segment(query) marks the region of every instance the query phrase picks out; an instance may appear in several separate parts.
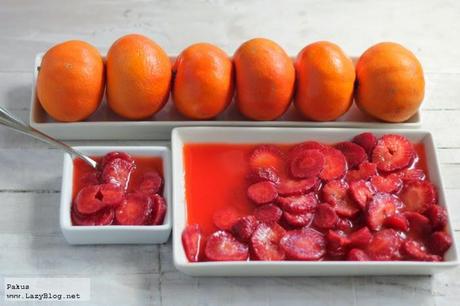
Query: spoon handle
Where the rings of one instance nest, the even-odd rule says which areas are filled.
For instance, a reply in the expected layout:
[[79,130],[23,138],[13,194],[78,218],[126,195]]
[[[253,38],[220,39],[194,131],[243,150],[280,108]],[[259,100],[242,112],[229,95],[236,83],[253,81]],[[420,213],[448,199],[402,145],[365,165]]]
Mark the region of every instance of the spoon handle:
[[57,148],[65,151],[71,155],[71,156],[80,158],[92,167],[97,169],[97,162],[83,154],[75,150],[71,147],[37,130],[18,119],[4,108],[0,107],[0,124],[22,133],[33,137],[37,139],[47,143]]

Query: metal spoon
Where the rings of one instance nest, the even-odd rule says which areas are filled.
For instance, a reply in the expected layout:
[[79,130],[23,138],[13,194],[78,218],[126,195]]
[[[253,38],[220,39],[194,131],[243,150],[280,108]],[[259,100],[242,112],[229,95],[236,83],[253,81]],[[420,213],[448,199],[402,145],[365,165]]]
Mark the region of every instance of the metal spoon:
[[4,108],[0,107],[0,124],[27,135],[31,136],[35,138],[51,145],[56,148],[61,149],[69,153],[72,157],[76,157],[81,159],[87,163],[87,164],[96,169],[97,167],[97,162],[85,155],[75,150],[71,147],[62,142],[59,141],[35,129],[29,125],[18,119]]

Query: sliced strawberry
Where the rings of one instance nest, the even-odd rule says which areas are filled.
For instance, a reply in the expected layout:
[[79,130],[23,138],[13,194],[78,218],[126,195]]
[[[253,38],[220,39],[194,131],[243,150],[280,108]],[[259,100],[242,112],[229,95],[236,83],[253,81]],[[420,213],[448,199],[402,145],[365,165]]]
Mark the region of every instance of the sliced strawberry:
[[316,178],[306,178],[308,179],[296,180],[292,180],[288,179],[282,180],[278,186],[278,191],[279,195],[284,196],[300,195],[303,194],[307,193],[315,187],[316,187],[318,183],[318,179]]
[[330,204],[333,205],[338,215],[345,218],[352,217],[359,213],[360,209],[351,199],[348,194],[348,186],[346,183],[336,180],[334,180],[329,182],[323,187],[322,191],[323,199]]
[[398,230],[403,232],[407,232],[409,229],[409,222],[405,216],[401,214],[396,214],[386,218],[384,222],[384,226]]
[[117,159],[121,159],[126,161],[132,164],[134,164],[134,160],[133,159],[129,154],[124,152],[119,152],[115,151],[113,152],[108,153],[102,158],[101,165],[100,164],[102,170],[106,165],[110,163],[114,160]]
[[150,198],[152,202],[152,210],[150,216],[150,217],[146,223],[146,224],[151,225],[162,225],[164,222],[165,214],[166,216],[167,205],[165,200],[161,195],[157,194],[152,194]]
[[360,249],[354,248],[355,249],[351,249],[348,253],[347,258],[348,261],[370,261],[370,259],[368,255],[364,251]]
[[120,192],[118,187],[110,184],[104,184],[102,185],[92,185],[82,188],[77,194],[75,198],[75,206],[78,212],[82,214],[91,214],[96,212],[102,209],[107,206],[113,206],[119,204],[123,200],[124,194]]
[[354,181],[349,184],[349,189],[351,196],[355,201],[363,210],[367,207],[367,203],[371,200],[373,196],[373,192],[367,182],[363,180],[358,180],[360,181]]
[[450,235],[445,232],[441,231],[437,231],[433,233],[432,233],[428,240],[429,249],[435,254],[443,256],[446,251],[451,247],[452,243],[452,239]]
[[349,219],[345,218],[339,218],[336,225],[336,229],[344,232],[347,233],[351,232],[353,230],[354,226],[353,222]]
[[95,213],[89,215],[85,215],[81,214],[76,210],[74,205],[71,210],[71,216],[72,224],[82,226],[93,226],[112,225],[114,218],[114,209],[110,207],[105,208]]
[[284,211],[286,211],[290,213],[297,214],[314,211],[317,205],[317,199],[314,193],[312,191],[311,193],[300,195],[285,197],[278,197],[276,201]]
[[251,238],[250,242],[251,250],[253,255],[256,260],[264,260],[269,261],[280,260],[284,260],[285,256],[284,250],[279,246],[280,239],[284,236],[285,230],[280,226],[276,223],[269,224],[261,223],[254,232]]
[[402,184],[403,183],[398,174],[394,173],[390,174],[385,177],[377,175],[371,177],[371,178],[370,182],[377,192],[393,193],[397,192],[401,188]]
[[322,180],[328,181],[341,178],[345,173],[347,169],[346,159],[342,152],[336,149],[332,148],[328,148],[323,150],[324,160],[324,165],[322,170],[319,176]]
[[373,237],[373,235],[370,231],[368,227],[365,226],[358,230],[357,230],[349,235],[348,237],[350,241],[350,245],[353,247],[364,248],[369,244]]
[[214,225],[218,228],[222,230],[230,230],[233,225],[241,216],[240,214],[235,208],[231,207],[225,207],[215,211],[212,218],[213,220]]
[[367,210],[365,214],[367,222],[367,224],[371,230],[377,231],[380,230],[383,224],[387,218],[392,216],[396,214],[398,209],[402,205],[397,197],[386,193],[379,193],[374,195],[373,199],[369,202]]
[[270,168],[279,173],[284,167],[284,161],[282,153],[278,147],[274,145],[269,145],[265,144],[263,145],[258,145],[252,152],[249,158],[249,162],[250,168],[254,170],[257,169],[263,169]]
[[410,181],[405,184],[399,195],[399,196],[405,205],[407,211],[412,211],[421,213],[425,212],[430,205],[435,204],[437,199],[436,192],[434,186],[430,182],[426,181]]
[[325,255],[326,251],[326,241],[322,234],[310,228],[302,228],[304,229],[288,231],[283,237],[280,241],[280,247],[285,251],[287,259],[296,260],[305,260],[309,261],[314,260],[319,260]]
[[231,229],[232,233],[234,234],[237,239],[243,242],[248,242],[259,223],[259,222],[256,218],[256,217],[250,215],[241,218],[236,221],[233,225]]
[[119,186],[124,190],[126,190],[129,182],[130,176],[135,167],[134,163],[128,161],[124,159],[119,158],[115,158],[107,162],[102,169],[101,180],[104,183],[108,183],[115,184]]
[[326,235],[327,247],[327,251],[330,256],[335,257],[341,257],[345,255],[350,244],[350,240],[342,233],[330,230],[329,230],[327,234]]
[[210,235],[206,242],[205,251],[206,258],[211,261],[242,261],[247,259],[249,254],[247,245],[238,241],[233,235],[226,231],[218,231]]
[[317,206],[315,213],[313,224],[317,227],[323,229],[330,229],[334,228],[338,220],[337,214],[332,206],[326,203],[322,203]]
[[148,194],[152,194],[161,193],[161,192],[163,185],[163,179],[161,175],[156,171],[149,171],[144,174],[141,179],[138,189],[141,192]]
[[447,213],[446,209],[438,205],[434,204],[433,204],[426,210],[424,214],[429,218],[432,226],[434,230],[442,230],[446,226],[448,218],[447,217]]
[[293,156],[289,163],[291,175],[296,178],[305,178],[316,177],[320,173],[323,168],[324,162],[324,158],[322,153],[318,150],[314,149],[300,151],[297,155]]
[[80,177],[79,182],[80,189],[81,189],[88,186],[101,184],[99,183],[100,172],[95,170],[87,173]]
[[288,159],[291,160],[300,153],[306,150],[318,150],[322,152],[328,146],[326,146],[315,141],[308,141],[297,144],[292,148],[291,148],[288,154]]
[[403,245],[402,246],[402,250],[406,256],[407,256],[411,259],[413,259],[419,261],[441,261],[442,259],[440,256],[436,255],[429,254],[424,246],[420,243],[414,240],[410,239],[406,241],[405,241]]
[[341,151],[345,157],[347,162],[348,168],[348,169],[352,169],[356,167],[362,163],[364,161],[368,159],[368,157],[364,149],[360,146],[352,142],[341,142],[337,144],[336,143],[335,148]]
[[253,212],[255,217],[261,222],[267,223],[271,223],[278,222],[280,219],[282,215],[282,210],[277,206],[273,204],[268,204],[260,206],[259,206],[255,208]]
[[428,235],[432,232],[432,227],[429,219],[425,216],[419,213],[415,212],[405,212],[404,215],[408,221],[409,223],[409,230],[412,234],[412,235],[417,237],[422,238]]
[[367,180],[372,176],[376,174],[377,174],[377,167],[375,163],[371,163],[367,161],[365,161],[359,165],[359,169],[357,170],[349,170],[346,175],[345,180],[349,183],[353,181],[362,180]]
[[190,224],[183,230],[182,235],[182,242],[186,256],[190,262],[196,262],[200,261],[201,253],[203,250],[204,240],[203,235],[200,228],[198,224]]
[[353,142],[361,146],[365,151],[370,158],[372,154],[372,152],[377,143],[377,139],[374,134],[373,134],[369,132],[365,132],[358,135],[353,138]]
[[284,222],[290,226],[295,228],[307,226],[310,224],[314,217],[313,213],[309,212],[297,214],[292,214],[288,212],[284,211],[282,217]]
[[147,195],[139,193],[131,193],[127,194],[123,202],[116,208],[115,213],[115,217],[118,224],[123,225],[143,225],[147,222],[148,217],[152,210],[152,203],[151,199]]
[[262,182],[256,183],[249,186],[247,190],[247,195],[249,199],[258,205],[265,204],[272,202],[278,197],[278,192],[274,184],[268,181],[264,181]]
[[276,171],[271,168],[259,168],[250,170],[248,175],[247,178],[250,184],[252,184],[264,181],[269,181],[277,185],[280,181],[280,179]]
[[407,168],[402,170],[397,172],[397,173],[399,176],[403,181],[405,183],[409,181],[416,180],[423,180],[427,177],[422,169],[414,168]]
[[123,191],[119,186],[112,184],[102,184],[101,183],[99,193],[101,193],[95,196],[100,197],[100,200],[107,206],[116,206],[120,204],[123,200],[125,196],[124,192]]
[[372,260],[384,261],[393,260],[400,257],[399,250],[402,242],[396,231],[392,229],[384,229],[375,233],[373,239],[369,244],[367,248],[367,253]]
[[372,154],[372,162],[376,163],[379,170],[388,172],[405,168],[409,165],[415,156],[415,152],[413,146],[409,140],[405,136],[388,134],[380,138],[375,147]]

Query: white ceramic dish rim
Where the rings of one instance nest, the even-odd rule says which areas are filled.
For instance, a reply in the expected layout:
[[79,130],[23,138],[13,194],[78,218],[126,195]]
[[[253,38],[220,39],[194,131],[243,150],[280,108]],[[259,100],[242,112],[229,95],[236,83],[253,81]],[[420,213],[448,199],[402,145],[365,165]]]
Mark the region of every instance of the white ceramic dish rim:
[[[379,268],[383,266],[391,268],[427,268],[438,269],[455,267],[459,264],[457,246],[452,226],[452,215],[447,204],[438,160],[432,134],[427,130],[391,129],[365,129],[376,134],[396,133],[409,136],[411,135],[428,137],[428,141],[432,144],[433,154],[433,164],[428,166],[437,169],[435,174],[430,172],[430,176],[437,175],[438,184],[439,202],[443,203],[448,213],[448,224],[447,229],[453,240],[452,248],[448,251],[452,254],[451,260],[440,262],[402,261],[367,261],[361,262],[339,261],[247,261],[202,262],[192,263],[186,259],[181,240],[181,234],[186,223],[179,219],[179,207],[186,215],[186,207],[181,208],[184,190],[179,189],[179,180],[183,180],[182,163],[179,159],[183,156],[177,152],[182,149],[181,132],[192,131],[212,131],[220,135],[220,141],[208,141],[213,143],[233,143],[225,138],[225,133],[229,131],[245,133],[252,131],[264,132],[268,134],[281,130],[298,133],[306,131],[318,133],[318,138],[328,133],[345,134],[350,133],[359,134],[363,129],[310,128],[260,128],[256,127],[248,128],[236,127],[232,128],[218,127],[185,127],[174,129],[172,133],[172,153],[174,180],[173,185],[173,198],[175,205],[173,220],[173,254],[175,266],[180,270],[186,271],[191,274],[196,273],[202,275],[204,269],[209,270],[228,267],[243,268],[268,267],[266,268],[281,267],[340,267]],[[259,140],[251,141],[247,140],[246,143],[264,143],[270,140]],[[250,275],[263,275],[259,271],[252,270]],[[272,143],[288,143],[291,141],[280,141],[272,140]],[[193,142],[206,143],[207,141],[188,141],[187,143]]]
[[[60,202],[60,218],[61,226],[64,230],[79,231],[83,232],[96,230],[101,231],[137,231],[141,230],[154,232],[168,230],[172,229],[172,216],[173,212],[172,197],[172,171],[170,153],[170,149],[165,146],[159,146],[75,146],[74,148],[86,154],[95,155],[104,154],[113,151],[120,151],[129,153],[135,155],[137,154],[145,156],[157,156],[162,158],[163,162],[163,168],[164,186],[163,192],[167,205],[167,209],[164,224],[152,226],[140,225],[136,226],[120,225],[94,226],[76,226],[72,225],[70,212],[71,202],[67,199],[71,199],[73,180],[73,172],[71,172],[73,168],[73,160],[68,153],[64,153],[63,169],[62,184]],[[136,153],[141,151],[146,153]],[[160,153],[154,155],[151,153]]]

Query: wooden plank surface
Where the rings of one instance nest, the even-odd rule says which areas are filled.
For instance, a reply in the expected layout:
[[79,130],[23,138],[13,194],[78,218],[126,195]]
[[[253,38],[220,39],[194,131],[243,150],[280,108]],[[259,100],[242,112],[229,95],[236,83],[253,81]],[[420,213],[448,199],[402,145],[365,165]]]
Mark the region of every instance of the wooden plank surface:
[[[214,42],[231,54],[244,40],[258,36],[265,36],[276,40],[291,54],[295,54],[307,43],[317,40],[330,40],[339,43],[348,54],[358,55],[373,43],[390,40],[399,42],[413,50],[423,63],[427,81],[427,96],[423,108],[424,128],[432,131],[436,139],[447,194],[457,238],[460,234],[460,209],[457,204],[460,196],[460,88],[460,59],[458,34],[460,30],[460,1],[363,1],[274,1],[269,4],[262,1],[138,1],[88,0],[67,2],[55,0],[35,1],[2,0],[0,4],[0,103],[24,120],[28,118],[34,55],[45,50],[55,43],[69,39],[85,39],[105,51],[116,38],[128,33],[136,32],[151,36],[171,54],[176,54],[189,44],[199,41]],[[91,301],[85,305],[311,305],[352,305],[356,306],[379,305],[460,305],[460,270],[456,269],[430,277],[417,276],[297,278],[195,278],[184,275],[174,268],[170,243],[159,246],[68,246],[59,231],[58,211],[62,156],[60,152],[27,137],[2,128],[0,132],[0,268],[0,276],[33,276],[90,277],[92,282]],[[122,144],[144,144],[149,142],[137,141]],[[76,141],[71,144],[88,144],[92,142]],[[4,289],[0,284],[0,296]],[[109,144],[120,142],[104,141]]]

